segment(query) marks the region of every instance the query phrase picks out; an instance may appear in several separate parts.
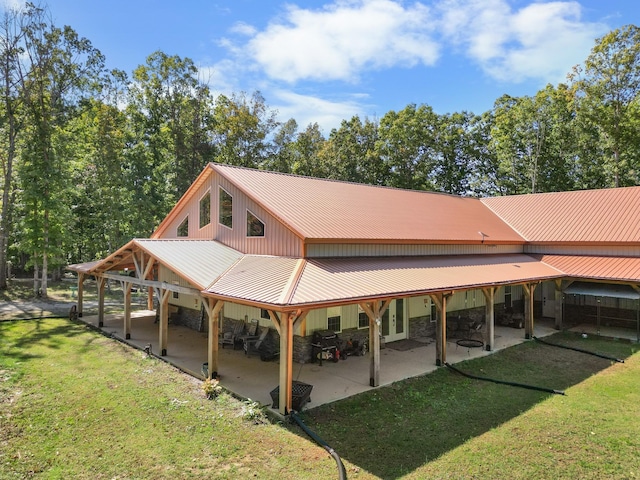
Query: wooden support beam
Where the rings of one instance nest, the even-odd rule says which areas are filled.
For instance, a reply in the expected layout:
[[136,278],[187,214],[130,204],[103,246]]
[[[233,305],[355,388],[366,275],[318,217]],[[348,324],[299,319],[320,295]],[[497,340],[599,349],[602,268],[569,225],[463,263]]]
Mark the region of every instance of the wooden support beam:
[[534,293],[536,286],[537,288],[538,283],[531,283],[527,284],[522,285],[525,296],[525,307],[524,311],[525,321],[525,339],[532,339],[534,332]]
[[280,324],[280,320],[275,312],[271,310],[268,310],[268,313],[279,335],[282,335],[281,330]]
[[484,295],[486,300],[485,316],[486,322],[486,332],[484,340],[486,351],[492,351],[494,347],[495,335],[494,333],[495,329],[495,297],[496,287],[489,287],[481,289]]
[[379,299],[371,302],[364,302],[359,305],[369,318],[369,343],[370,365],[370,377],[369,382],[370,386],[375,387],[379,386],[380,382],[380,333],[381,319],[384,312],[390,305],[391,300],[380,301]]
[[556,330],[562,330],[563,326],[564,301],[563,286],[563,282],[560,278],[554,281],[555,287],[554,297],[555,301],[554,307],[555,327]]
[[124,282],[123,291],[124,289],[124,329],[125,339],[131,339],[131,297],[132,283],[128,282]]
[[219,314],[222,309],[224,302],[210,298],[203,298],[203,304],[207,313],[209,322],[208,333],[208,378],[211,379],[218,377],[219,368],[218,364],[219,348],[218,338],[219,334]]
[[77,292],[78,296],[78,300],[77,307],[78,317],[83,317],[83,303],[84,287],[85,273],[78,273],[78,285],[77,283],[78,290]]
[[443,366],[446,362],[446,320],[447,300],[451,293],[439,293],[437,294],[430,295],[436,306],[437,313],[436,322],[436,366]]
[[292,315],[287,312],[283,312],[280,318],[280,353],[279,360],[280,364],[279,375],[279,412],[284,415],[288,415],[292,408],[292,383],[293,377],[292,373],[293,355],[293,332]]
[[106,279],[100,276],[96,278],[98,290],[98,325],[100,328],[104,326],[105,304],[104,306],[105,298],[105,291]]
[[168,332],[168,300],[170,292],[169,290],[161,290],[159,297],[160,312],[159,319],[159,343],[161,352],[161,356],[167,356]]

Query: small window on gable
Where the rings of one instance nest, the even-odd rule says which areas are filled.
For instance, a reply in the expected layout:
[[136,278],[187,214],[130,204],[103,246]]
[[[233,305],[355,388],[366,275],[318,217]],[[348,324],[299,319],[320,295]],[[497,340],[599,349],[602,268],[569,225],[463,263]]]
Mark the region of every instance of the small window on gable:
[[177,236],[180,237],[188,237],[189,231],[189,217],[187,216],[180,224],[177,228]]
[[207,225],[211,224],[210,208],[211,204],[210,191],[206,191],[208,192],[200,199],[199,220],[199,227],[202,228]]
[[229,228],[233,228],[232,205],[232,196],[221,187],[220,186],[219,193],[219,223]]
[[247,237],[264,237],[265,227],[264,223],[259,219],[251,212],[247,209]]

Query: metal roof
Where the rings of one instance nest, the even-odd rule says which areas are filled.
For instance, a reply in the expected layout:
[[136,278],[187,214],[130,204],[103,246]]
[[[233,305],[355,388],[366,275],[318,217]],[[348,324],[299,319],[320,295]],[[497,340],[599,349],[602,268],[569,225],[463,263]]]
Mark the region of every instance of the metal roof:
[[628,285],[612,284],[591,283],[587,282],[575,282],[568,287],[564,292],[566,294],[589,295],[599,297],[624,298],[627,299],[636,300],[640,299],[640,293]]
[[482,203],[486,205],[529,242],[553,244],[567,243],[626,244],[638,244],[640,240],[640,186],[623,188],[547,193],[486,198],[482,199]]
[[550,266],[563,272],[565,276],[598,280],[624,281],[640,283],[640,257],[634,257],[586,256],[572,255],[533,255],[533,257]]
[[442,243],[524,243],[523,239],[478,199],[431,192],[415,191],[298,176],[218,164],[209,164],[212,169],[233,183],[247,195],[274,215],[306,241],[325,240]]
[[239,252],[218,242],[211,240],[187,240],[183,239],[175,240],[146,239],[142,240],[138,239],[133,242],[141,248],[177,274],[188,281],[197,288],[203,290],[213,282],[235,263],[241,259],[243,255]]
[[[309,259],[305,260],[277,257],[246,256],[232,267],[214,284],[206,290],[213,295],[256,303],[267,303],[283,306],[298,306],[353,302],[361,299],[406,296],[440,291],[478,288],[493,285],[521,283],[561,277],[561,272],[524,254],[517,255],[492,255],[404,258],[359,258]],[[290,294],[283,295],[288,285]]]

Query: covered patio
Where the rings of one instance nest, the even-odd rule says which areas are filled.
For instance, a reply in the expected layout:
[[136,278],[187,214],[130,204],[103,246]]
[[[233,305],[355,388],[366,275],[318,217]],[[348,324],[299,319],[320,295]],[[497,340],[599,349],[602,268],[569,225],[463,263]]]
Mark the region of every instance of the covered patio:
[[[124,314],[106,314],[101,328],[97,315],[85,315],[82,320],[111,336],[143,350],[147,345],[151,345],[151,351],[154,355],[195,377],[203,379],[202,366],[207,360],[207,348],[208,334],[178,325],[168,324],[167,340],[170,346],[165,356],[160,356],[159,327],[153,309],[131,312],[130,339],[124,333]],[[292,368],[293,380],[313,385],[310,402],[305,408],[312,408],[373,389],[367,382],[371,361],[368,353],[364,356],[351,356],[336,363],[325,361],[321,366],[316,363],[295,363]],[[270,392],[279,385],[279,363],[277,359],[273,361],[262,361],[257,356],[246,356],[242,350],[220,348],[218,361],[220,381],[225,388],[240,397],[250,399],[271,407],[272,401]],[[421,338],[414,341],[410,348],[397,350],[392,342],[380,350],[380,386],[385,386],[404,379],[429,373],[439,368],[435,365],[436,344],[433,338]],[[473,358],[492,354],[483,348],[470,348],[458,345],[453,337],[447,340],[447,362],[453,364]],[[496,326],[493,350],[500,350],[526,341],[522,329]],[[534,336],[543,337],[557,332],[551,319],[536,320],[534,328]]]

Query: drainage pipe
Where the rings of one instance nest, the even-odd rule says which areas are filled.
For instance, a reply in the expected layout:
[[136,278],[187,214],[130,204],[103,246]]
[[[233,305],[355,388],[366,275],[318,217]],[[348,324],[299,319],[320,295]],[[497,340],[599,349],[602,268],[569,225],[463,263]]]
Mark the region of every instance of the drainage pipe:
[[457,369],[448,363],[445,362],[445,366],[454,371],[466,377],[474,379],[492,382],[497,384],[501,384],[505,385],[518,387],[527,389],[540,391],[554,394],[565,395],[564,391],[529,385],[499,380],[486,377],[481,377],[466,373],[462,371]]
[[619,363],[624,363],[624,360],[611,356],[574,347],[567,346],[553,343],[545,341],[539,338],[534,336],[534,340],[543,344],[556,347],[562,348],[579,352],[591,355],[610,360],[615,361]]
[[291,412],[290,417],[293,420],[317,443],[321,446],[333,457],[336,462],[338,468],[339,480],[346,480],[347,478],[346,470],[339,455],[321,438],[308,428],[296,414],[295,412]]

